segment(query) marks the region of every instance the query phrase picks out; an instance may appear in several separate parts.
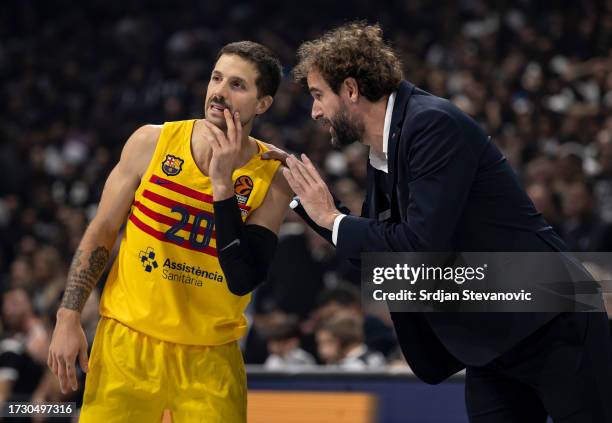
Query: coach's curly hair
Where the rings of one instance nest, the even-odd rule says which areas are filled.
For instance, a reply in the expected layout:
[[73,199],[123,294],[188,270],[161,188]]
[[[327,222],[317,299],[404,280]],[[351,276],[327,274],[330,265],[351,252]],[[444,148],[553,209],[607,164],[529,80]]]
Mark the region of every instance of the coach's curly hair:
[[292,72],[297,82],[304,84],[309,71],[313,69],[318,71],[337,95],[345,78],[353,77],[357,82],[361,94],[371,101],[376,101],[396,90],[402,78],[402,65],[395,52],[383,40],[381,27],[377,24],[369,25],[365,22],[354,22],[339,27],[328,32],[318,39],[312,41],[304,42],[297,51],[298,63]]

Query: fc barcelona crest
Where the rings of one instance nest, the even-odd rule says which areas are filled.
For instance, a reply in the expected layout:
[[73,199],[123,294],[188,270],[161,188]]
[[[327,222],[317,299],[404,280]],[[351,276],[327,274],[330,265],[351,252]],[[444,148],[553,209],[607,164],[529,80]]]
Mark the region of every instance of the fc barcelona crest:
[[174,176],[178,174],[182,169],[182,165],[184,162],[184,160],[180,158],[173,155],[168,154],[162,164],[162,169],[165,174],[169,176]]

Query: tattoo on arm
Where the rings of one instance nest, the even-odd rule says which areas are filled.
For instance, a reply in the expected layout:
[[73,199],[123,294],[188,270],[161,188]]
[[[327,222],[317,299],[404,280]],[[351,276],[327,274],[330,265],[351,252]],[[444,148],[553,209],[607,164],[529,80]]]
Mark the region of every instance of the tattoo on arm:
[[88,264],[82,264],[81,259],[84,250],[78,249],[75,254],[68,274],[68,280],[61,305],[63,307],[81,312],[90,294],[97,282],[109,259],[110,254],[107,248],[100,246],[91,252],[88,260]]

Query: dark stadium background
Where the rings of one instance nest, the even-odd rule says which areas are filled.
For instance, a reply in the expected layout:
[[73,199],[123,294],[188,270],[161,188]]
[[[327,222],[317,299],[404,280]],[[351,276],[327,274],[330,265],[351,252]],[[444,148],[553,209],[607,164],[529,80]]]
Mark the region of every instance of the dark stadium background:
[[[35,312],[50,335],[70,259],[95,208],[105,180],[128,136],[142,124],[201,117],[207,81],[218,49],[229,42],[247,38],[265,44],[281,56],[285,75],[272,109],[257,121],[253,135],[290,151],[307,154],[320,166],[337,195],[357,214],[362,203],[367,153],[356,144],[342,151],[331,149],[329,135],[310,119],[310,96],[290,79],[297,45],[336,25],[358,18],[379,23],[403,60],[406,78],[428,91],[451,100],[481,123],[510,161],[539,210],[562,235],[573,251],[612,251],[612,1],[401,1],[303,2],[127,1],[5,1],[0,16],[0,282],[3,292],[10,287],[24,287]],[[278,256],[271,269],[270,280],[256,295],[248,313],[255,327],[243,344],[247,363],[260,364],[267,360],[266,336],[285,321],[295,322],[302,332],[302,348],[316,355],[313,329],[331,314],[321,311],[321,295],[347,295],[359,288],[359,271],[335,259],[333,251],[290,214],[282,232]],[[382,310],[366,310],[365,338],[370,348],[384,353],[394,368],[406,368],[395,347],[387,315]],[[97,319],[95,300],[84,314],[84,324],[91,340]],[[426,391],[427,398],[447,395],[433,389]],[[20,395],[29,402],[33,386]],[[33,347],[44,357],[45,343]],[[16,336],[0,328],[4,340]],[[609,275],[612,269],[598,268],[600,275]]]

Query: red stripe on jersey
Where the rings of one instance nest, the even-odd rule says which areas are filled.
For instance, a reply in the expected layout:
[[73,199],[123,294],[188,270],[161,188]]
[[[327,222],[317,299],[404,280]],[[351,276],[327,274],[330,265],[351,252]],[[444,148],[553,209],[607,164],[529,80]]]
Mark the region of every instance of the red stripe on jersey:
[[[182,185],[170,180],[155,175],[150,176],[150,182],[175,192],[206,203],[213,204],[213,196],[192,189],[192,188]],[[244,205],[239,205],[241,209],[248,211],[251,207]]]
[[185,239],[179,244],[172,241],[166,238],[165,234],[152,228],[145,223],[140,220],[133,214],[130,214],[129,220],[142,231],[163,242],[165,242],[182,247],[183,248],[199,252],[210,255],[210,256],[217,257],[217,252],[216,248],[208,246],[203,249],[198,249],[194,247],[190,244],[189,240]]
[[155,193],[148,190],[144,190],[142,194],[144,198],[146,198],[160,205],[168,207],[171,209],[176,206],[182,207],[188,211],[191,215],[205,214],[213,218],[214,216],[211,212],[188,205],[165,197]]
[[[134,206],[138,208],[142,213],[154,220],[161,223],[171,226],[177,225],[180,221],[172,218],[163,214],[157,212],[149,208],[140,202],[134,202]],[[191,223],[187,223],[182,229],[188,232],[192,232],[193,226]],[[200,227],[197,233],[203,235],[207,229],[205,227]],[[216,231],[213,231],[211,236],[212,240],[216,238]]]

